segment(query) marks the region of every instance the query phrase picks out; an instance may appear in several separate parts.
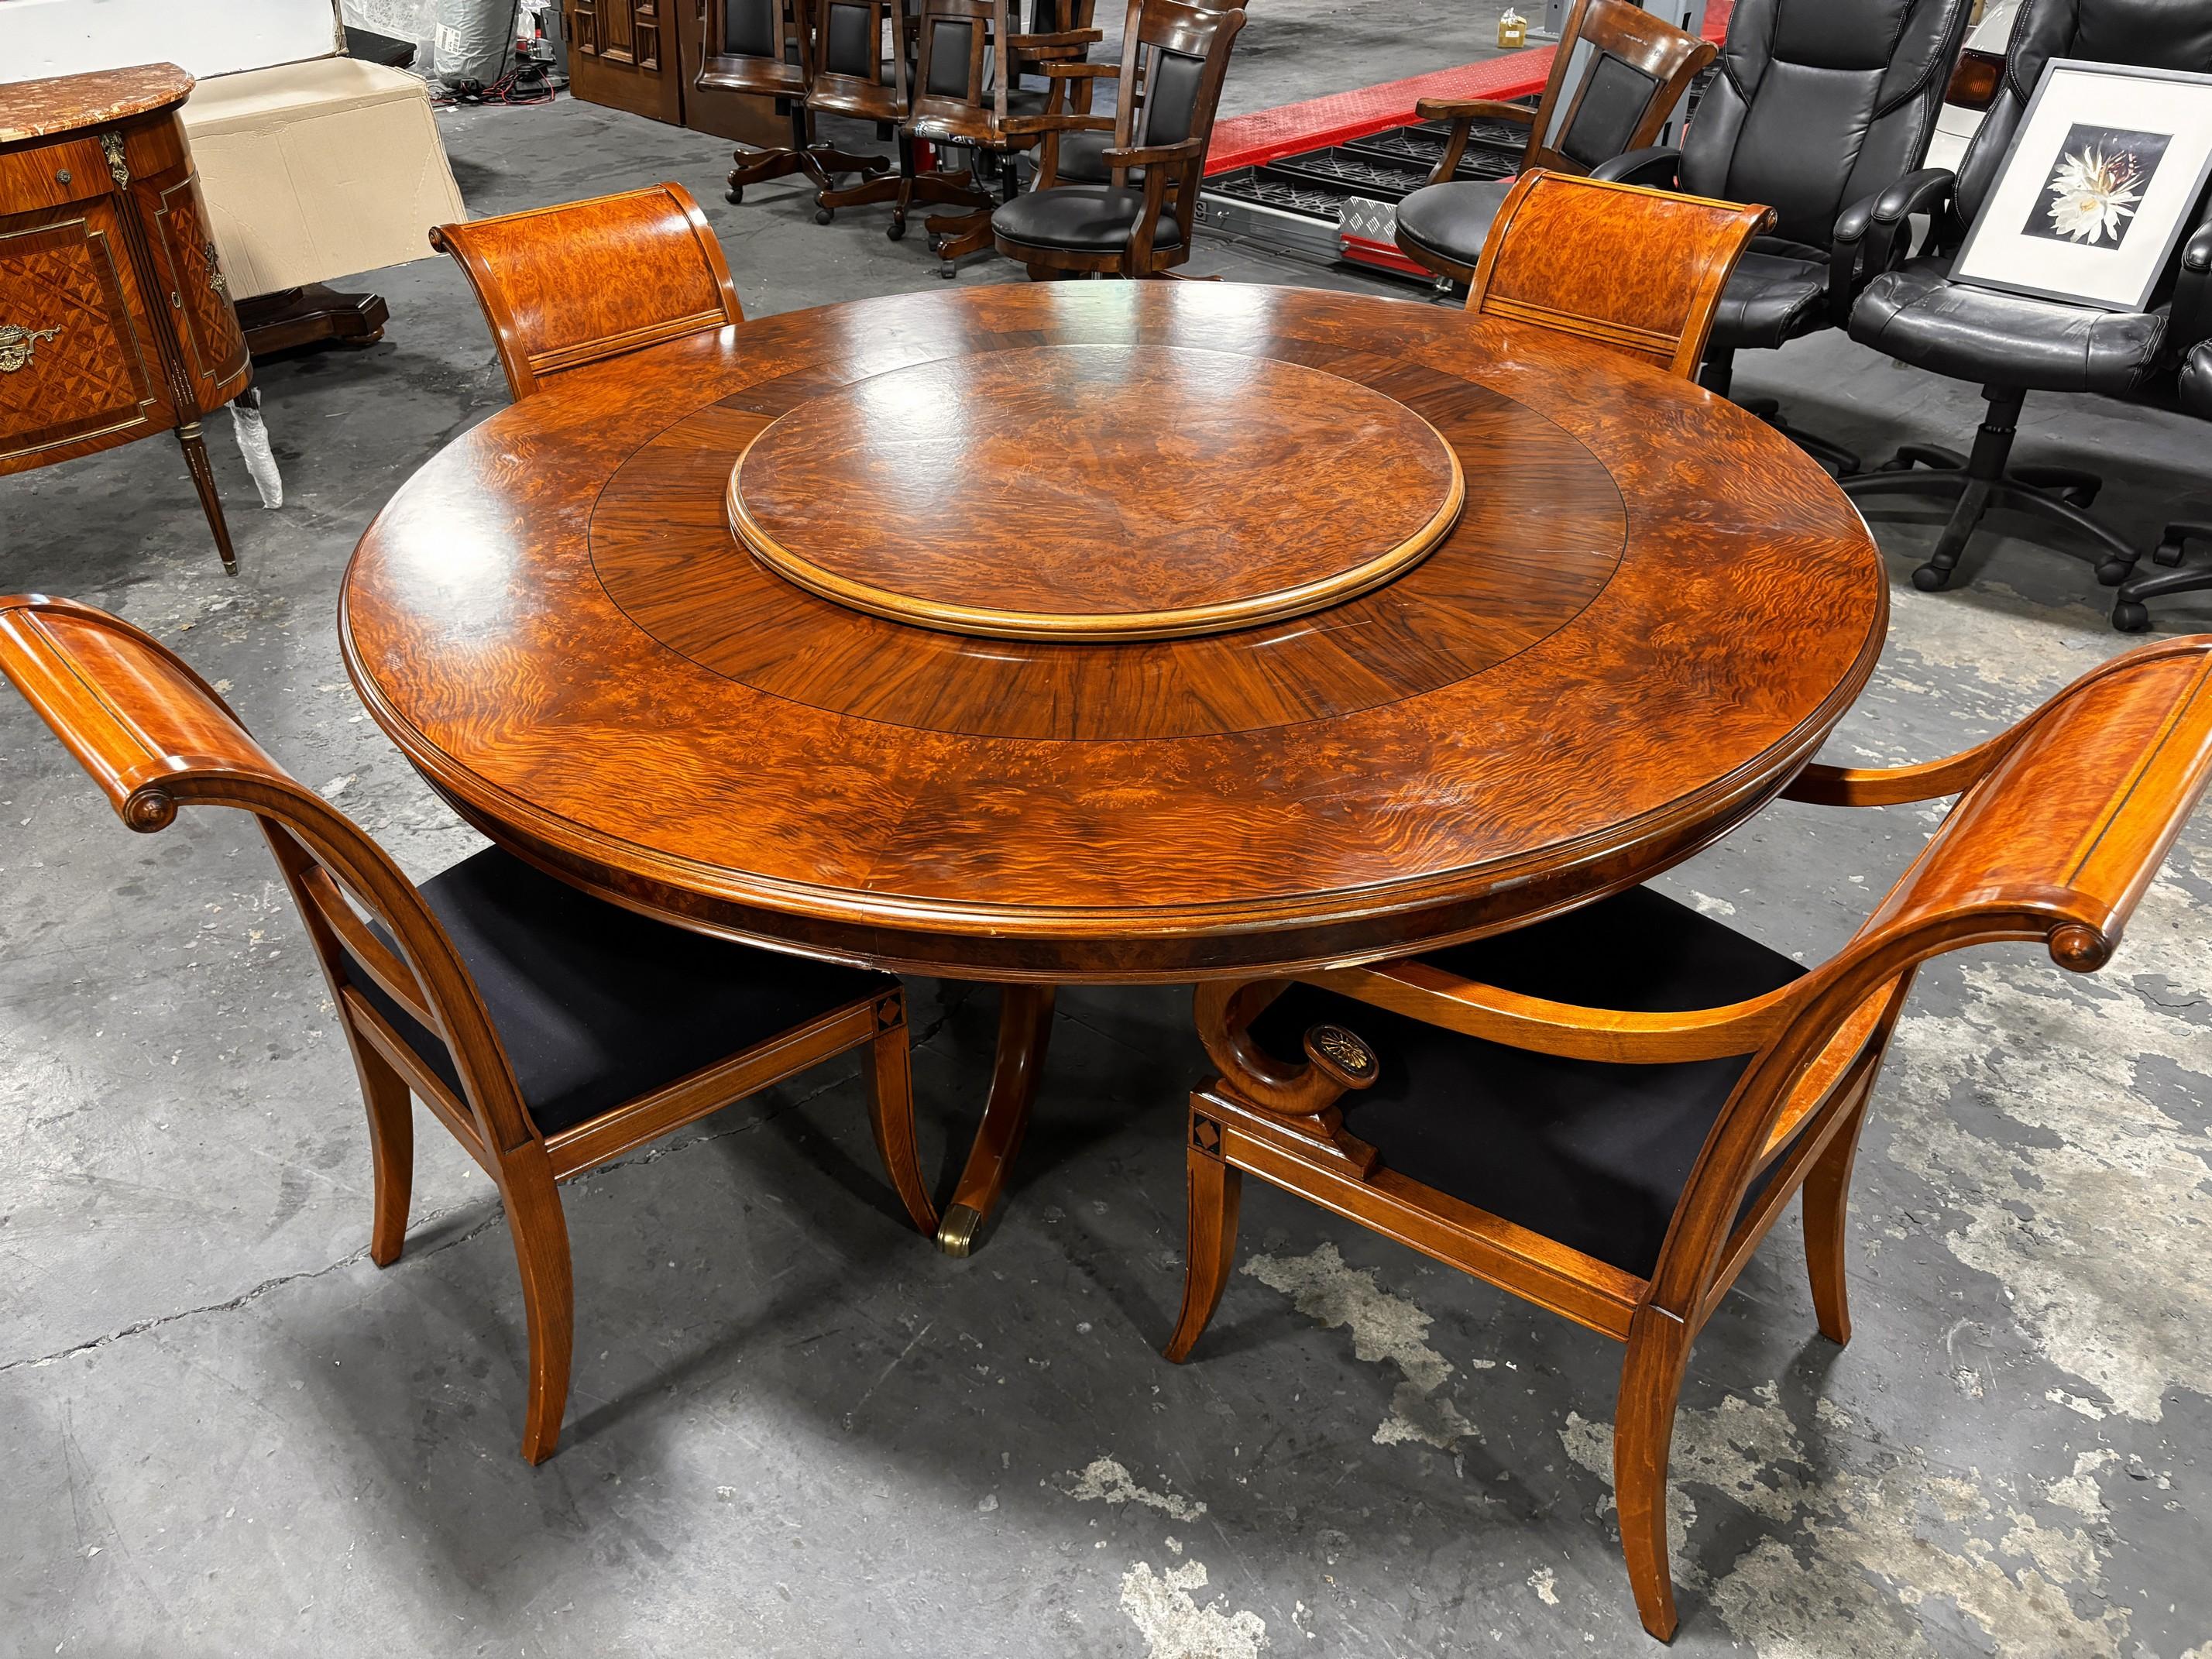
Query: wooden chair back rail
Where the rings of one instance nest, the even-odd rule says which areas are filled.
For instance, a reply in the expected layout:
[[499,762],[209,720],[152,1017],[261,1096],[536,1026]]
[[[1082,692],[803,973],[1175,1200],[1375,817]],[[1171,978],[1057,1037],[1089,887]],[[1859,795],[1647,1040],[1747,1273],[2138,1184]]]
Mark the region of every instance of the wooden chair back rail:
[[1752,238],[1773,222],[1772,211],[1539,170],[1522,174],[1505,198],[1486,241],[1468,294],[1468,311],[1522,322],[1605,345],[1686,378],[1696,374],[1723,289]]
[[486,316],[513,397],[521,400],[553,375],[687,334],[743,322],[743,312],[720,245],[693,197],[680,185],[669,183],[557,206],[434,228],[430,245],[452,256],[467,277]]
[[814,45],[810,0],[702,0],[703,42],[697,83],[719,90],[790,100],[803,99],[814,71]]

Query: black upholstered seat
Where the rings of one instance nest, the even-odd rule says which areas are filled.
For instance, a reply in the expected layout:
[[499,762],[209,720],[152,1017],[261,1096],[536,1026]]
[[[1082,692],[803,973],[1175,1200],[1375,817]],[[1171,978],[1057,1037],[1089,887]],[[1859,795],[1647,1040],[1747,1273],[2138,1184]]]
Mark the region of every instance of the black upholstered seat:
[[[551,1136],[838,1007],[896,988],[892,976],[761,950],[663,924],[589,896],[495,848],[476,854],[420,885],[422,894],[464,960],[506,1051],[525,1103],[541,1135]],[[365,997],[457,1095],[464,1092],[447,1048],[362,974],[355,981]]]
[[2183,403],[2191,412],[2203,418],[2212,419],[2212,341],[2196,345],[2185,356],[2179,376],[2179,388]]
[[1725,342],[1725,349],[1774,349],[1826,325],[1830,271],[1829,255],[1819,248],[1779,238],[1755,237],[1732,275],[1717,308],[1713,339]]
[[[1110,254],[1125,246],[1144,210],[1144,191],[1107,184],[1078,184],[1030,191],[996,209],[993,222],[995,233],[1001,240],[1036,247]],[[1170,248],[1182,245],[1182,228],[1173,216],[1163,214],[1154,234],[1154,247]]]
[[[1313,1024],[1335,1023],[1364,1038],[1380,1062],[1377,1082],[1340,1100],[1346,1131],[1376,1147],[1388,1169],[1636,1274],[1649,1277],[1697,1155],[1747,1060],[1736,1057],[1676,1065],[1626,1066],[1563,1059],[1469,1037],[1306,985],[1295,985],[1255,1021],[1252,1034],[1271,1052],[1294,1057]],[[1676,1012],[1716,1006],[1765,994],[1802,976],[1802,968],[1774,951],[1650,889],[1636,889],[1547,923],[1424,957],[1454,975],[1559,1002],[1635,1012]]]
[[1396,207],[1398,234],[1451,260],[1472,265],[1478,262],[1490,229],[1515,180],[1509,179],[1499,180],[1458,180],[1426,185],[1410,192]]
[[2125,396],[2140,391],[2160,366],[2167,313],[2113,312],[1952,283],[1940,263],[1929,261],[1877,276],[1861,296],[1850,316],[1851,337],[1899,360],[1955,379],[2039,391]]

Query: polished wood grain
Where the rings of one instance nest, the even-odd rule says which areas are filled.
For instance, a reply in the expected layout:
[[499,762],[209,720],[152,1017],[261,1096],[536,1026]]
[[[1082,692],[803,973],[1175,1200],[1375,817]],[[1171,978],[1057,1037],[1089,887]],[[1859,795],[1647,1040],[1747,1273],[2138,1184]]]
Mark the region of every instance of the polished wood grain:
[[[1717,55],[1717,46],[1667,23],[1631,0],[1575,0],[1562,27],[1544,90],[1536,107],[1485,99],[1421,99],[1415,108],[1420,120],[1449,122],[1445,146],[1427,182],[1433,185],[1454,182],[1477,120],[1508,123],[1529,129],[1520,168],[1580,175],[1590,167],[1559,147],[1583,112],[1592,78],[1583,72],[1570,85],[1569,73],[1588,67],[1591,54],[1602,54],[1642,72],[1655,82],[1650,99],[1620,149],[1623,154],[1655,144],[1683,95]],[[1475,266],[1401,235],[1397,245],[1411,259],[1462,284],[1474,282]]]
[[177,110],[194,82],[184,71],[167,64],[0,86],[0,477],[65,460],[173,429],[225,568],[235,573],[235,557],[202,434],[202,418],[250,386],[251,362],[209,227]]
[[1222,1075],[1193,1094],[1188,1150],[1190,1215],[1185,1297],[1168,1356],[1186,1358],[1212,1317],[1233,1260],[1240,1173],[1248,1171],[1626,1344],[1615,1428],[1615,1487],[1631,1583],[1647,1631],[1668,1640],[1678,1623],[1667,1547],[1666,1488],[1673,1423],[1692,1342],[1791,1198],[1802,1190],[1812,1295],[1820,1332],[1839,1344],[1851,1334],[1844,1263],[1850,1170],[1876,1076],[1917,968],[1934,957],[1972,945],[2033,940],[2066,969],[2095,972],[2118,949],[2129,918],[2212,777],[2212,635],[2142,647],[2094,670],[2008,732],[1945,762],[1883,771],[1808,768],[1788,793],[1821,804],[1882,805],[1959,794],[1941,826],[1844,949],[1804,977],[1752,1002],[1657,1015],[1551,1003],[1463,979],[1419,959],[1297,975],[1365,1003],[1497,1042],[1577,1059],[1645,1065],[1739,1054],[1751,1057],[1692,1169],[1650,1279],[1644,1279],[1396,1173],[1344,1129],[1339,1101],[1379,1077],[1381,1064],[1354,1031],[1317,1026],[1302,1058],[1267,1055],[1251,1042],[1249,1023],[1285,985],[1282,978],[1200,987],[1199,1028]]
[[[988,636],[1097,641],[1208,634],[1309,614],[1381,586],[1417,564],[1454,526],[1465,495],[1459,459],[1437,430],[1405,404],[1352,380],[1298,364],[1184,346],[1067,345],[1013,349],[899,369],[805,402],[762,429],[732,470],[728,501],[732,528],[771,570],[836,602],[896,621]],[[1035,465],[1038,434],[1054,434],[1054,465]],[[901,512],[886,520],[880,504],[894,498]]]
[[550,377],[688,334],[744,322],[742,309],[720,245],[695,200],[680,184],[666,185],[431,228],[430,246],[452,256],[467,278],[485,314],[511,393],[517,400],[530,396]]
[[[1642,878],[1709,842],[1771,797],[1813,752],[1871,670],[1884,632],[1887,583],[1865,528],[1816,465],[1726,402],[1605,349],[1519,325],[1378,299],[1226,285],[1070,284],[915,295],[758,320],[585,369],[465,435],[408,482],[363,538],[343,583],[342,641],[367,707],[468,817],[558,874],[672,919],[827,954],[999,981],[1166,980],[1401,954],[1411,945],[1495,931]],[[1460,525],[1426,562],[1376,593],[1291,623],[1194,641],[1083,645],[979,641],[852,612],[762,571],[722,523],[721,482],[757,426],[823,391],[922,362],[1043,345],[1185,343],[1328,369],[1406,401],[1458,447],[1469,492]],[[651,567],[662,609],[641,625],[637,580]],[[982,690],[954,695],[972,669],[1004,654]],[[1031,467],[1050,476],[1056,434],[1040,433]]]
[[[468,967],[417,889],[370,837],[289,773],[253,740],[215,690],[165,646],[111,614],[61,599],[0,597],[0,668],[90,775],[129,828],[146,834],[167,828],[184,805],[232,806],[255,815],[301,913],[357,1067],[369,1125],[374,1185],[370,1255],[380,1267],[399,1258],[405,1231],[412,1167],[411,1091],[498,1185],[522,1275],[530,1352],[523,1455],[535,1464],[553,1453],[562,1428],[573,1342],[573,1285],[566,1231],[556,1185],[843,1052],[861,1049],[871,1085],[871,1125],[901,1201],[924,1233],[938,1224],[915,1149],[903,1000],[894,983],[548,1137],[537,1128]],[[448,1048],[462,1086],[456,1093],[361,992],[371,981]]]
[[1469,289],[1468,310],[1551,328],[1644,359],[1687,379],[1697,374],[1724,288],[1753,236],[1774,222],[1772,210],[1538,170],[1522,174],[1509,192],[1492,225]]

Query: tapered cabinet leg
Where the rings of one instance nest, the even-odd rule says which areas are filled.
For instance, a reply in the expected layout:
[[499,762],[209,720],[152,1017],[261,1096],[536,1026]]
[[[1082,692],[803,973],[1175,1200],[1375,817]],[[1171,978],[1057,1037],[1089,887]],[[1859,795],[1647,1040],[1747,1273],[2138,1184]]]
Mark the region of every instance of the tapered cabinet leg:
[[215,482],[200,423],[193,420],[177,428],[178,438],[227,574],[236,575],[237,570],[234,551]]
[[1821,1334],[1839,1346],[1849,1343],[1851,1333],[1847,1291],[1844,1249],[1848,1216],[1848,1194],[1858,1139],[1866,1115],[1866,1099],[1863,1096],[1851,1117],[1808,1174],[1802,1189],[1803,1220],[1811,1292]]
[[393,1264],[402,1254],[411,1198],[413,1118],[410,1092],[398,1073],[364,1042],[356,1039],[353,1047],[368,1120],[374,1179],[374,1206],[370,1258],[380,1267]]
[[1188,1205],[1185,1290],[1177,1325],[1164,1352],[1168,1359],[1179,1363],[1186,1358],[1216,1312],[1233,1264],[1240,1208],[1243,1173],[1222,1158],[1220,1126],[1194,1113],[1188,1155]]
[[1689,1346],[1686,1329],[1679,1321],[1647,1305],[1637,1312],[1631,1327],[1616,1415],[1614,1462],[1616,1498],[1626,1565],[1641,1621],[1649,1633],[1662,1642],[1671,1640],[1678,1622],[1671,1577],[1667,1533],[1667,1485],[1674,1418]]
[[996,1063],[988,1100],[971,1151],[937,1235],[939,1247],[951,1256],[969,1255],[981,1226],[995,1207],[1025,1130],[1048,1047],[1055,994],[1053,987],[1024,984],[1002,987]]
[[939,1220],[923,1177],[915,1138],[912,1097],[909,1035],[898,1000],[886,999],[887,1013],[879,1011],[878,1018],[893,1022],[881,1029],[864,1054],[863,1066],[870,1097],[871,1121],[876,1144],[890,1182],[918,1230],[927,1236],[935,1236]]
[[529,1343],[529,1363],[522,1455],[533,1465],[544,1462],[557,1448],[565,1408],[573,1352],[574,1296],[569,1247],[560,1200],[543,1145],[533,1144],[506,1158],[501,1184],[521,1278]]

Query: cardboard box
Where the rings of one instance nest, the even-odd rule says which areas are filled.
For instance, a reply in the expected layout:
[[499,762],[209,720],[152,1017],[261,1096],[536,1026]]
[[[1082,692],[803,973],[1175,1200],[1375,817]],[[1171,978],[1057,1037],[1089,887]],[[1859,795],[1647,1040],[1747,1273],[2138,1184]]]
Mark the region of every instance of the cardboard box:
[[181,112],[232,295],[238,300],[432,256],[426,237],[430,226],[467,217],[438,133],[426,83],[407,72],[338,56],[216,76],[200,81]]

